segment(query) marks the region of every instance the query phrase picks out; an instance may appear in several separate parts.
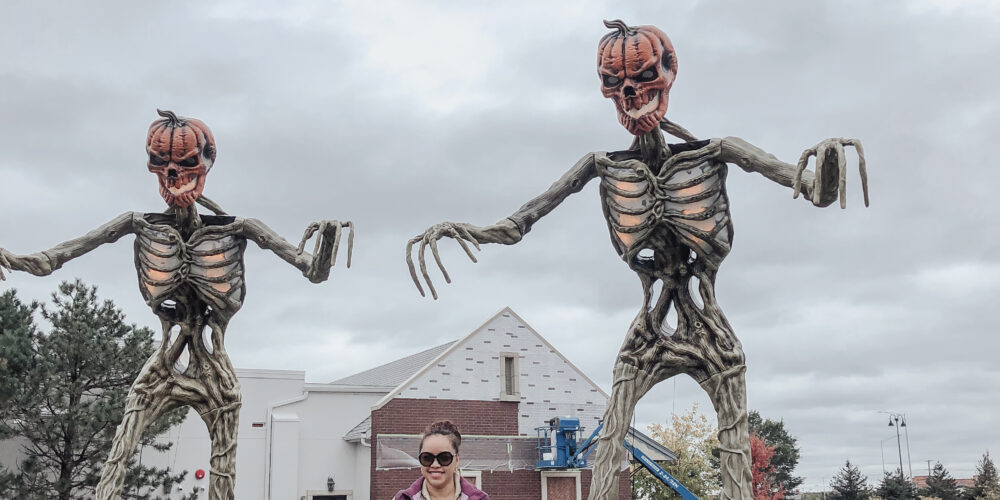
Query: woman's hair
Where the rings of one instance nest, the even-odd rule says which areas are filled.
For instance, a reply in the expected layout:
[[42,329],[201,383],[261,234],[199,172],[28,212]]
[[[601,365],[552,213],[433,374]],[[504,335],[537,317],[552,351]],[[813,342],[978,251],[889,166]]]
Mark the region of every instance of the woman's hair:
[[421,443],[420,448],[422,451],[423,442],[428,436],[435,435],[440,435],[448,437],[457,455],[461,441],[461,434],[457,427],[450,420],[443,420],[431,423],[424,431],[421,437]]

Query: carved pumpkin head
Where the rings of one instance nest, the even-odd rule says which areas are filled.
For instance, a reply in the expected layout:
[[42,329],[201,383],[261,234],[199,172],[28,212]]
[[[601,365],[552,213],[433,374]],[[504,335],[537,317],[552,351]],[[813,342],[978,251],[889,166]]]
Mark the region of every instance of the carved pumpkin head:
[[605,21],[605,26],[618,30],[601,37],[598,53],[598,69],[602,84],[603,95],[614,100],[620,123],[633,135],[643,135],[657,128],[667,109],[669,91],[676,76],[677,64],[674,48],[668,37],[655,26],[630,27],[620,20]]
[[147,169],[157,175],[161,195],[170,207],[185,208],[193,204],[203,191],[206,177],[216,158],[216,150],[214,138],[209,128],[199,120],[178,116],[170,111],[162,111],[158,109],[158,114],[164,118],[154,121],[150,126],[146,142],[148,157]]

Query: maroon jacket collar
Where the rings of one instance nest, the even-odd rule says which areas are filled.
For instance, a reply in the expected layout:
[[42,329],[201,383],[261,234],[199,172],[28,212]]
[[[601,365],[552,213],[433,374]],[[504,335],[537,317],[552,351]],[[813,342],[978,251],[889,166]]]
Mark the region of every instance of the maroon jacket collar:
[[[479,490],[464,478],[461,478],[461,491],[468,496],[469,500],[489,500],[489,496],[485,493]],[[413,497],[420,493],[424,478],[420,477],[410,485],[410,487],[397,493],[395,500],[412,500]]]

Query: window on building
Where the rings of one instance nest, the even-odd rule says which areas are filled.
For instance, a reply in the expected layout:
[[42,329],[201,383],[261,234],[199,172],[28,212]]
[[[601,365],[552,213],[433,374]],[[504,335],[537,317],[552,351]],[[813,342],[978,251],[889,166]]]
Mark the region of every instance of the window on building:
[[482,489],[482,471],[478,470],[461,470],[461,476],[468,481],[474,485],[477,489]]
[[501,383],[500,398],[503,401],[519,401],[520,397],[518,383],[518,355],[515,353],[501,353],[500,359],[501,363],[500,368],[500,379]]

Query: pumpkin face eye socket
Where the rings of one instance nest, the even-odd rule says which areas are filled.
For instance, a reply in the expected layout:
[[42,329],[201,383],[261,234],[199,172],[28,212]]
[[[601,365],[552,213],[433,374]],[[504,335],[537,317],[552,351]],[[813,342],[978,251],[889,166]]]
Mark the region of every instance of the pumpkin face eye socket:
[[654,68],[650,68],[645,70],[637,76],[635,78],[636,81],[641,82],[645,82],[655,80],[658,76],[657,72]]
[[621,79],[615,76],[609,75],[603,75],[602,77],[604,85],[608,87],[613,87],[617,86],[621,83]]
[[192,156],[178,163],[179,166],[191,168],[189,167],[195,167],[199,165],[199,160],[197,156]]
[[152,165],[157,167],[165,165],[167,162],[161,158],[153,154],[149,154],[149,163]]

